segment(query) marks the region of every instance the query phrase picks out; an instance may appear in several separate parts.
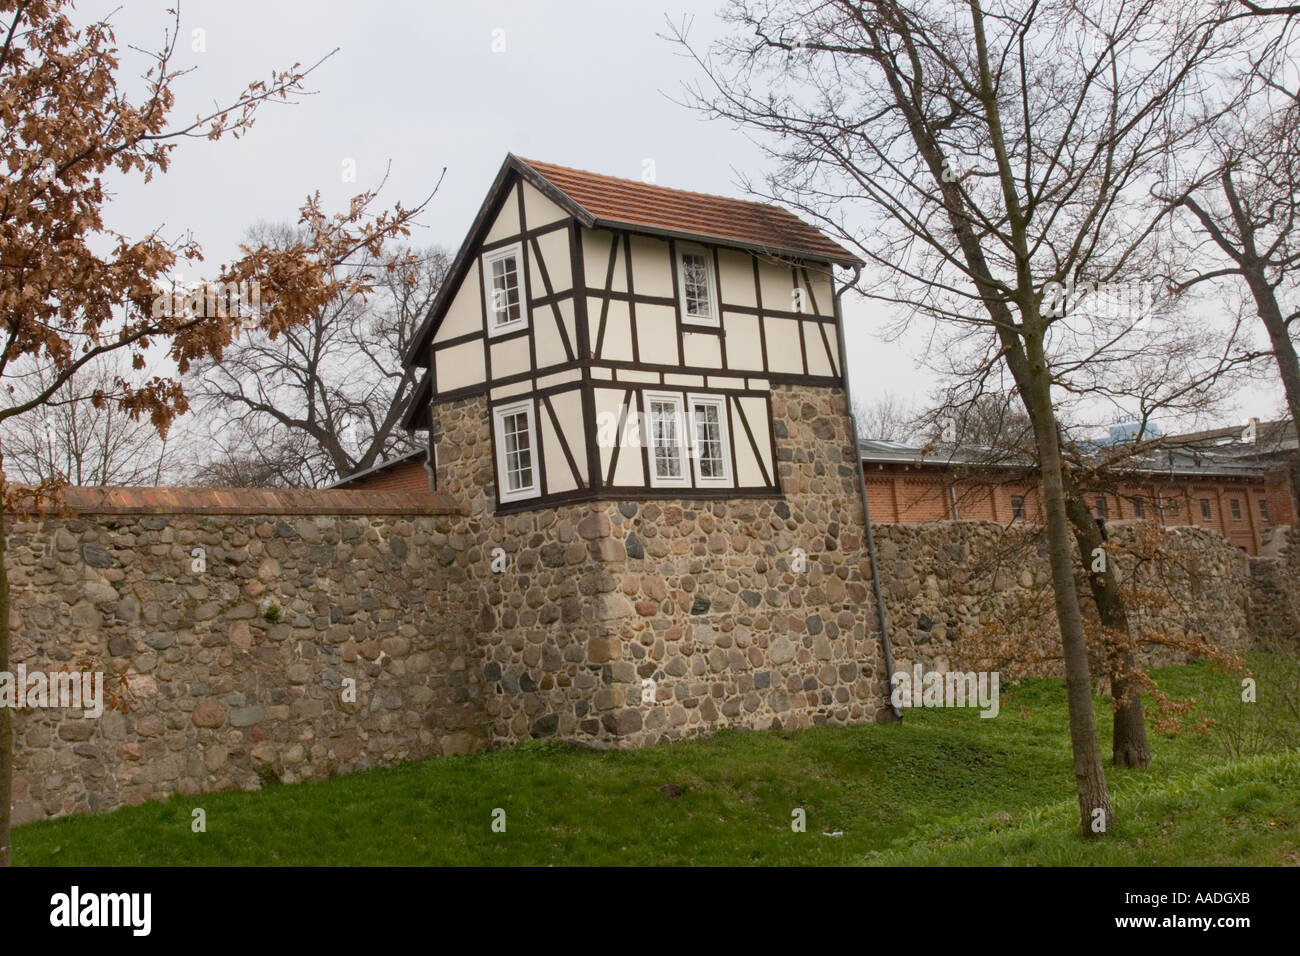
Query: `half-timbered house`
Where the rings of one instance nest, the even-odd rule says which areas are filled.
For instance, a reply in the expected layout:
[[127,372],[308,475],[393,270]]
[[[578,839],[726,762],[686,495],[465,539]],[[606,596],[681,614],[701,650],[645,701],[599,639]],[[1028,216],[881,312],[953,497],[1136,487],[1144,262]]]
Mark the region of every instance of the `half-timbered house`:
[[510,155],[500,169],[405,360],[424,371],[405,424],[427,432],[436,488],[463,502],[476,532],[468,544],[466,574],[484,581],[479,639],[490,662],[464,692],[497,700],[493,736],[498,742],[554,734],[632,744],[734,724],[791,726],[876,719],[887,696],[871,616],[860,475],[844,387],[844,350],[833,271],[859,264],[851,254],[797,217],[777,207],[589,173]]
[[853,256],[796,217],[776,207],[617,179],[508,156],[407,359],[427,369],[407,424],[428,429],[432,409],[469,396],[487,396],[491,414],[495,511],[531,509],[598,497],[683,498],[780,495],[771,390],[775,383],[840,386],[843,369],[831,267],[856,263]]

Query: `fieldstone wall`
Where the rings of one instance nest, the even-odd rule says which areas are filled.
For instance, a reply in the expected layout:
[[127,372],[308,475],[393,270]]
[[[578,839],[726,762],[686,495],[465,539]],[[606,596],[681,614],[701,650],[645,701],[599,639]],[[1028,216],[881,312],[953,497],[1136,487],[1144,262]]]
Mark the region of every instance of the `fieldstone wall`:
[[[874,527],[885,604],[888,612],[896,667],[901,669],[919,661],[928,668],[947,669],[961,638],[982,628],[1022,617],[1035,596],[1050,610],[1051,576],[1042,527],[1031,524],[1004,526],[992,522],[940,521],[914,525],[878,525]],[[1110,522],[1107,552],[1131,601],[1130,616],[1154,620],[1183,637],[1194,633],[1235,652],[1253,646],[1252,609],[1259,598],[1252,567],[1256,562],[1218,533],[1193,527],[1145,528],[1143,533],[1159,535],[1160,560],[1138,560],[1134,552],[1145,554],[1149,548],[1137,542],[1138,522]],[[1076,552],[1076,575],[1083,614],[1096,620],[1096,611]],[[1186,658],[1168,648],[1147,648],[1144,663],[1157,667]],[[1056,627],[1049,610],[1043,626]],[[1059,674],[1060,668],[1044,668],[1046,674]]]
[[[19,823],[168,797],[294,781],[553,736],[601,747],[631,747],[734,728],[801,727],[885,719],[888,697],[844,395],[838,389],[784,386],[773,389],[782,498],[601,501],[495,516],[487,403],[481,396],[439,407],[438,494],[134,489],[71,490],[69,514],[10,515],[7,559],[12,591],[13,669],[99,671],[107,675],[107,710],[96,720],[59,708],[22,709],[16,717],[15,819]],[[881,576],[898,666],[946,667],[955,641],[984,624],[1007,620],[1021,597],[1048,586],[1048,565],[1035,528],[971,522],[876,526]],[[1187,627],[1234,648],[1248,644],[1253,626],[1295,638],[1300,557],[1280,535],[1265,558],[1249,559],[1219,535],[1189,527],[1166,531],[1161,567],[1125,565],[1123,541],[1136,530],[1117,523],[1110,528],[1121,568],[1167,590]]]
[[[488,406],[481,396],[434,408],[438,441],[438,489],[465,503],[468,513],[469,575],[486,593],[476,631],[493,743],[556,736],[602,746],[628,747],[710,732],[720,727],[797,727],[878,719],[888,698],[870,599],[870,568],[861,538],[862,514],[844,393],[839,389],[785,386],[772,391],[783,499],[597,501],[494,518]],[[508,562],[505,573],[492,573],[489,557],[498,547]]]
[[14,667],[106,672],[110,706],[98,720],[59,708],[30,708],[16,716],[16,821],[21,822],[184,794],[296,781],[535,738],[564,737],[599,747],[630,747],[738,726],[758,728],[866,721],[881,717],[888,697],[875,623],[849,422],[840,389],[781,387],[773,392],[782,498],[593,502],[496,517],[486,400],[470,399],[439,408],[439,495],[417,495],[357,491],[314,492],[118,490],[99,495],[74,489],[74,514],[21,516],[10,522],[7,555],[13,597]]
[[1263,642],[1300,653],[1300,547],[1296,530],[1288,526],[1279,526],[1266,531],[1259,557],[1251,560],[1252,596],[1250,611],[1250,627]]
[[[13,651],[10,670],[48,671],[60,668],[105,672],[107,708],[97,720],[68,709],[32,707],[16,717],[15,823],[105,809],[173,795],[259,787],[272,778],[291,782],[482,747],[487,739],[473,633],[481,595],[467,587],[458,516],[436,499],[423,514],[95,514],[10,518],[7,558],[12,592]],[[315,507],[379,510],[372,492],[319,492]],[[220,511],[223,492],[207,492],[203,507]]]

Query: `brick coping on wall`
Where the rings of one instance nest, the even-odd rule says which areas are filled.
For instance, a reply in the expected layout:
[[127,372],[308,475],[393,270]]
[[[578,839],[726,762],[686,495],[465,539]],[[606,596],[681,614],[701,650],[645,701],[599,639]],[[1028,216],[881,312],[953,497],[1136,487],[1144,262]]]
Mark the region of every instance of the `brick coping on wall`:
[[441,515],[466,513],[461,505],[447,494],[326,489],[224,488],[194,487],[93,487],[71,486],[61,490],[59,505],[42,504],[37,510],[45,514],[59,509],[76,514],[140,514],[153,515],[176,514],[244,515]]

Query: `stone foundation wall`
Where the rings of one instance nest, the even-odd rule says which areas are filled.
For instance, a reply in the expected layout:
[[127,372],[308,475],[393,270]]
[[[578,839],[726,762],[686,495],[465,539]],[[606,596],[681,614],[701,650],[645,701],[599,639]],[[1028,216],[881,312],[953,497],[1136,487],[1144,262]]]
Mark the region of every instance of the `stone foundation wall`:
[[[477,630],[493,742],[555,736],[622,748],[709,732],[722,727],[796,727],[877,719],[887,695],[870,597],[870,568],[861,538],[862,516],[849,425],[842,390],[789,386],[773,390],[782,499],[591,502],[498,517],[491,514],[494,493],[487,400],[474,397],[437,408],[438,489],[464,502],[469,513],[470,576],[486,593]],[[508,564],[505,573],[492,573],[489,558],[498,547]]]
[[599,501],[496,517],[486,401],[472,398],[439,409],[439,494],[415,497],[379,492],[117,491],[98,497],[76,489],[73,516],[34,515],[10,520],[8,563],[13,591],[14,668],[105,671],[112,704],[98,720],[55,707],[20,710],[16,720],[16,819],[21,822],[167,797],[301,780],[535,738],[563,737],[602,747],[630,747],[736,727],[796,727],[877,719],[886,701],[848,420],[841,390],[785,387],[774,391],[782,499]]

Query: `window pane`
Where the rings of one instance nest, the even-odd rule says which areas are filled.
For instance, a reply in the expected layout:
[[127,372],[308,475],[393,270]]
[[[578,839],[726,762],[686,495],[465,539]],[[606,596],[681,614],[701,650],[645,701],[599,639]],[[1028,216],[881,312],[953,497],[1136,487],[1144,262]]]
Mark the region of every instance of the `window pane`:
[[696,452],[699,464],[699,473],[702,478],[724,478],[726,474],[722,446],[722,431],[719,416],[719,406],[712,404],[696,404],[694,408]]
[[505,465],[507,488],[511,493],[530,488],[533,484],[532,456],[527,414],[522,411],[504,416],[502,420],[503,440],[505,451]]
[[707,263],[703,255],[686,253],[682,255],[682,268],[683,294],[687,314],[696,317],[713,317],[709,294]]
[[663,479],[674,479],[682,477],[680,413],[676,403],[652,401],[650,405],[651,431],[651,443],[656,477]]
[[491,265],[492,294],[492,307],[494,311],[496,324],[501,325],[520,318],[520,296],[517,264],[515,256],[511,255],[494,260]]

